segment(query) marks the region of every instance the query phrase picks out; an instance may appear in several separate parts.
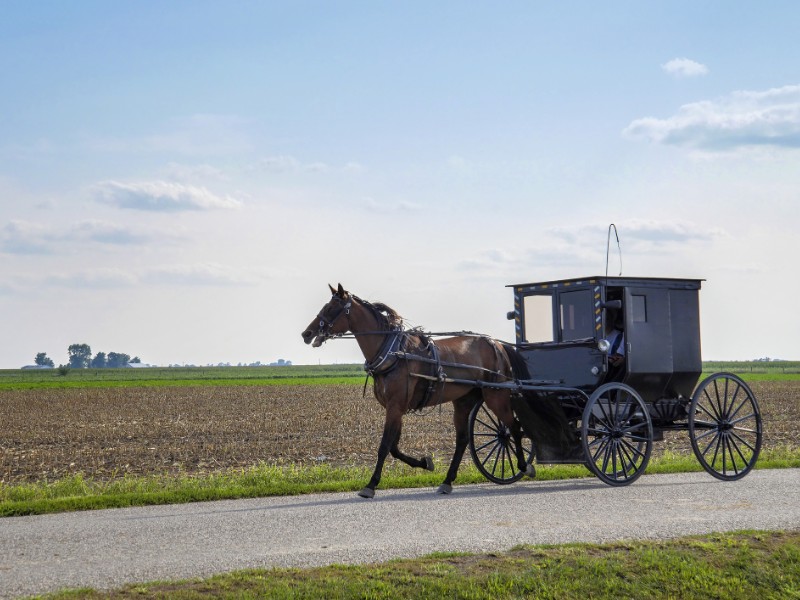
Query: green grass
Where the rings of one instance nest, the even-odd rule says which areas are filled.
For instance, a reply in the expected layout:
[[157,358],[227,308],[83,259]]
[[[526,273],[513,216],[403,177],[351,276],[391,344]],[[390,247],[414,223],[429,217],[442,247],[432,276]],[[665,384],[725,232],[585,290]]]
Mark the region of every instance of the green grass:
[[[44,481],[32,484],[0,485],[0,517],[83,510],[229,499],[290,495],[324,492],[355,492],[363,487],[371,475],[372,466],[335,467],[325,464],[309,466],[262,464],[245,469],[234,469],[205,475],[126,477],[104,481],[78,475],[51,482]],[[441,483],[447,466],[443,461],[437,460],[435,472],[422,471],[397,463],[387,465],[380,485],[381,489],[435,487]],[[647,470],[648,474],[702,471],[694,456],[667,454],[652,461]],[[800,468],[800,449],[782,448],[763,452],[758,463],[758,468]],[[547,481],[580,478],[591,476],[583,465],[537,466],[537,481]],[[471,462],[461,466],[456,484],[486,483],[485,479]]]
[[60,375],[57,370],[0,370],[0,390],[18,390],[62,388],[114,387],[194,386],[211,385],[292,385],[352,383],[364,380],[365,373],[361,365],[349,364],[345,365],[314,365],[243,367],[167,367],[132,369],[72,369],[65,375]]
[[[364,380],[365,374],[361,364],[340,365],[308,365],[241,367],[162,367],[135,369],[72,369],[65,375],[60,375],[57,370],[30,370],[10,369],[0,370],[0,391],[57,388],[119,387],[192,386],[217,385],[272,385],[354,383]],[[800,380],[800,362],[763,362],[757,361],[725,362],[703,362],[703,377],[720,371],[734,372],[749,381],[768,380]]]
[[[601,544],[570,544],[555,546],[521,546],[506,552],[486,554],[440,553],[416,559],[400,559],[381,564],[348,566],[338,565],[308,569],[263,569],[239,571],[205,579],[128,585],[111,593],[116,598],[243,598],[302,599],[308,598],[373,599],[446,598],[484,600],[528,598],[565,599],[603,598],[768,599],[800,598],[800,531],[774,532],[744,531],[688,537],[665,541],[630,541]],[[56,594],[53,598],[99,598],[110,594],[85,590]]]

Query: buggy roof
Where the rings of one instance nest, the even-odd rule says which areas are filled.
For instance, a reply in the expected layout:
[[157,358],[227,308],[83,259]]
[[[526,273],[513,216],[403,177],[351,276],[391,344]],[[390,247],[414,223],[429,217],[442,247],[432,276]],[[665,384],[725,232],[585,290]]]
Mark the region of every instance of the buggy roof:
[[600,285],[618,287],[651,287],[677,289],[700,289],[703,279],[665,278],[643,277],[622,277],[593,276],[589,277],[516,284],[510,284],[506,286],[520,290],[540,290],[575,286]]

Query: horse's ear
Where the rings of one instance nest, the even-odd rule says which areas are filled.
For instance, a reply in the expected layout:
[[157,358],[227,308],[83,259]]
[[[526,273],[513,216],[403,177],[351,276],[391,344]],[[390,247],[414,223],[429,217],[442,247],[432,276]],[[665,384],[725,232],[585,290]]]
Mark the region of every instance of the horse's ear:
[[344,289],[341,283],[339,283],[338,286],[338,294],[342,297],[344,297],[347,293]]
[[336,294],[336,289],[334,289],[329,283],[329,288],[332,294]]

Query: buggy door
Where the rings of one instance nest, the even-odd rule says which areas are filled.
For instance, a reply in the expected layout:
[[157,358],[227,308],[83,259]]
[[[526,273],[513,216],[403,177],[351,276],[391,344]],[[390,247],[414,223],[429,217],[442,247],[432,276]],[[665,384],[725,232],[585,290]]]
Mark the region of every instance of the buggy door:
[[673,371],[673,349],[669,290],[664,288],[625,288],[625,333],[627,374],[624,381],[638,390],[645,400],[652,401],[660,397]]

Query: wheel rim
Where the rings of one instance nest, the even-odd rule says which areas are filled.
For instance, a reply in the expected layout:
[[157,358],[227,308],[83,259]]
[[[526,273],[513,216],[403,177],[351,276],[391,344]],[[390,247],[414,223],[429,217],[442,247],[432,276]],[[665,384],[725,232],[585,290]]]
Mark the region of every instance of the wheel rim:
[[760,452],[762,436],[762,422],[757,402],[750,388],[739,378],[730,374],[716,374],[705,380],[695,392],[689,414],[689,433],[694,453],[705,470],[717,478],[725,480],[736,480],[747,474],[754,466]]
[[[518,481],[525,473],[518,468],[516,456],[516,447],[510,429],[501,423],[499,419],[481,402],[472,411],[470,415],[470,449],[474,463],[478,469],[486,478],[495,483],[506,484]],[[529,438],[523,436],[522,441],[524,455],[528,464],[533,460],[533,445]]]
[[642,400],[634,390],[622,384],[609,384],[598,389],[590,398],[585,409],[582,424],[582,439],[588,466],[593,473],[606,483],[613,485],[626,485],[631,483],[644,472],[648,464],[652,448],[652,426],[648,412]]

